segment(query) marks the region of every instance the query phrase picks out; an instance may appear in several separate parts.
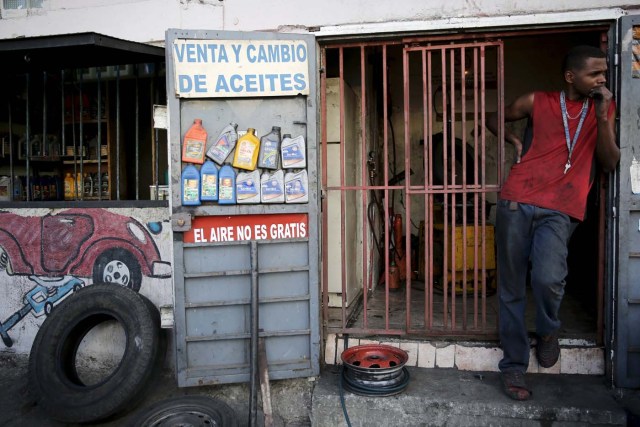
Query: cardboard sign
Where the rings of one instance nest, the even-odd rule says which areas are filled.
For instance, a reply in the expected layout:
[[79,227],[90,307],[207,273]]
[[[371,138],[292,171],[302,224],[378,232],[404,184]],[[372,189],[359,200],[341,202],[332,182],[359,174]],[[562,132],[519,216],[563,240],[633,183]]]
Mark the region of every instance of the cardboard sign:
[[257,240],[278,240],[308,237],[308,216],[305,212],[298,214],[269,214],[251,215],[217,216],[195,217],[192,221],[192,227],[190,231],[184,233],[183,243],[210,243]]
[[301,40],[263,40],[259,41],[241,40],[191,40],[181,39],[174,42],[172,52],[175,74],[175,85],[176,95],[183,98],[196,97],[201,98],[224,97],[255,97],[308,95],[310,91],[309,85],[308,48],[306,42]]

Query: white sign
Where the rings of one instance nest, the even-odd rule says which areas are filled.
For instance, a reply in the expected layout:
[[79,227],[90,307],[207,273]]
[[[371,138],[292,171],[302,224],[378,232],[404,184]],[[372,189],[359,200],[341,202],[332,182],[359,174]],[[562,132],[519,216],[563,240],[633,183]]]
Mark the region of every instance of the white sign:
[[308,48],[306,42],[301,40],[183,40],[175,40],[172,48],[175,76],[176,96],[187,98],[293,96],[300,94],[309,94]]

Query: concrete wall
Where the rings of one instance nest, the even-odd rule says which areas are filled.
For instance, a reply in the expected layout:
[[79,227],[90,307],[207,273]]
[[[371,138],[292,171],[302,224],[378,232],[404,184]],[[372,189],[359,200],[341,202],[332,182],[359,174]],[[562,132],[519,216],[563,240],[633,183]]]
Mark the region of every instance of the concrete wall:
[[[4,11],[0,27],[0,39],[93,31],[129,40],[143,42],[163,42],[166,28],[217,29],[236,31],[275,30],[284,31],[299,31],[316,30],[320,27],[367,24],[410,23],[423,23],[431,25],[435,21],[444,26],[450,21],[465,18],[475,19],[497,17],[508,18],[505,25],[513,25],[517,15],[542,14],[552,12],[587,12],[594,9],[622,7],[638,9],[640,5],[637,0],[585,0],[581,2],[562,0],[551,2],[544,0],[452,0],[445,2],[425,2],[421,0],[408,0],[401,3],[361,0],[346,3],[340,0],[301,3],[294,0],[277,0],[266,3],[258,0],[234,1],[212,0],[44,0],[44,6],[41,10],[23,11]],[[532,22],[549,22],[542,17]]]
[[[48,309],[55,310],[57,305],[65,299],[72,296],[75,289],[93,284],[94,280],[95,255],[119,248],[127,248],[127,252],[122,252],[118,256],[133,270],[141,260],[163,262],[165,274],[171,271],[172,251],[168,208],[136,208],[106,209],[93,208],[89,209],[11,209],[0,212],[0,246],[5,248],[0,253],[0,330],[2,337],[0,352],[29,353],[33,341]],[[141,277],[139,291],[158,306],[172,304],[173,298],[171,277],[154,277],[141,265]],[[113,341],[104,340],[101,347],[103,351],[108,351]],[[97,253],[92,250],[107,241]],[[142,258],[134,257],[135,252],[143,253]],[[128,231],[132,222],[136,231]]]

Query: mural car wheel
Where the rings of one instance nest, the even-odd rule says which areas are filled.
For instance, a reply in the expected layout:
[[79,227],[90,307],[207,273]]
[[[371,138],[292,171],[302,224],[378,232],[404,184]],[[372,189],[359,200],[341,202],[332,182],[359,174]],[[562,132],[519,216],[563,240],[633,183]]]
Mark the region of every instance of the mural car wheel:
[[236,414],[227,404],[220,400],[205,396],[181,396],[179,397],[167,399],[156,403],[139,413],[135,418],[133,425],[140,427],[183,426],[225,426],[234,427],[238,425]]
[[[165,350],[164,339],[160,326],[159,310],[147,298],[127,288],[101,283],[79,289],[74,297],[63,300],[45,320],[37,333],[30,353],[28,378],[29,390],[35,402],[54,419],[67,423],[80,423],[98,421],[130,409],[141,400],[160,366]],[[124,332],[124,351],[118,365],[111,374],[88,386],[81,381],[77,369],[77,352],[85,336],[96,327],[104,323],[117,321]]]
[[134,256],[127,250],[116,248],[105,252],[99,257],[94,266],[93,275],[93,283],[105,283],[116,284],[139,291],[141,285],[142,277],[140,266]]
[[1,245],[0,248],[0,271],[6,270],[7,274],[12,275],[13,273],[11,266],[10,260],[8,254]]

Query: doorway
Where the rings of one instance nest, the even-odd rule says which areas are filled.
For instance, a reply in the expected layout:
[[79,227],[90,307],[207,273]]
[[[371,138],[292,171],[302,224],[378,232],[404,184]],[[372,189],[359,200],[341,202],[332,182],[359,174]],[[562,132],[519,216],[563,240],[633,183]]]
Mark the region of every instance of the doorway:
[[[420,36],[365,42],[330,42],[321,47],[322,153],[323,221],[323,277],[324,315],[327,332],[359,334],[480,339],[497,339],[497,304],[493,231],[497,195],[514,159],[514,150],[483,130],[484,115],[500,109],[522,93],[535,90],[558,90],[562,84],[561,61],[568,48],[578,44],[605,45],[608,27],[597,27],[424,37]],[[565,299],[561,309],[562,337],[602,343],[604,228],[601,211],[604,195],[602,177],[597,176],[590,195],[586,220],[577,228],[570,244],[569,267]],[[514,132],[524,132],[526,122],[508,124]],[[530,329],[534,330],[533,310],[528,309]]]

